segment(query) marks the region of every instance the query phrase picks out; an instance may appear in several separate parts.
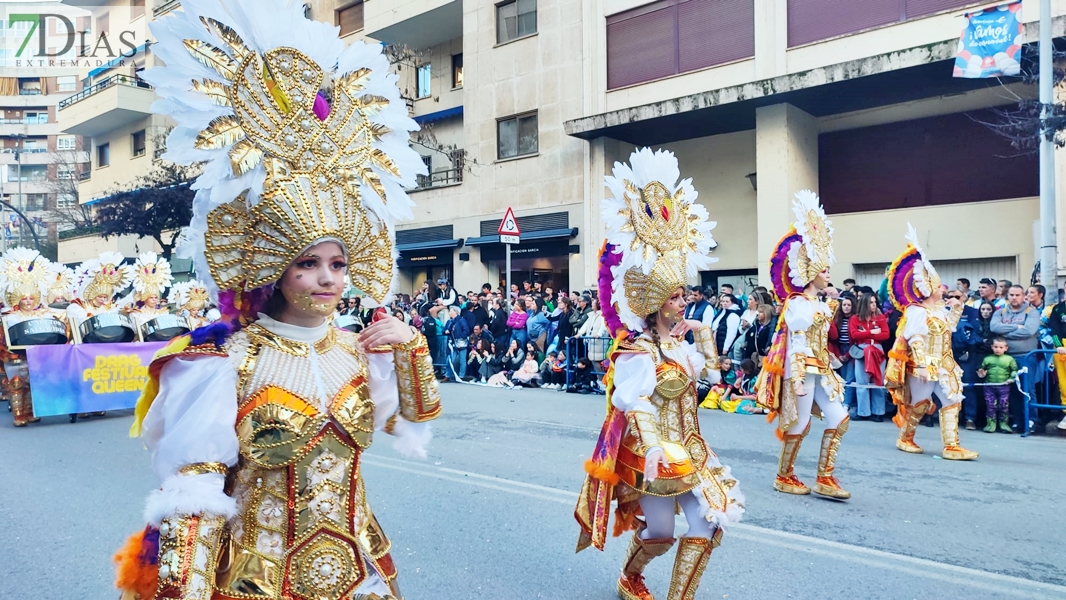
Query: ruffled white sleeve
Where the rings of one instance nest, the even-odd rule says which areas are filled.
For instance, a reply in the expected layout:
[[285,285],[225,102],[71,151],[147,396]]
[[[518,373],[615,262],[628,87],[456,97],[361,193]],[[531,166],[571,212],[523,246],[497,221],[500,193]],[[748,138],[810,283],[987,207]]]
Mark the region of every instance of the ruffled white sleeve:
[[927,313],[925,308],[920,306],[909,306],[905,312],[906,323],[903,332],[903,337],[909,342],[914,338],[919,336],[923,338],[929,333],[927,321]]
[[807,337],[804,333],[813,326],[816,307],[809,299],[799,296],[788,301],[784,317],[789,334],[788,347],[788,354],[802,353],[807,354],[811,351],[808,347]]
[[86,309],[77,303],[72,303],[66,308],[68,321],[72,328],[77,328],[88,318]]
[[385,431],[392,419],[392,425],[390,433],[394,436],[393,447],[399,453],[410,458],[425,458],[427,454],[427,447],[432,438],[432,432],[429,423],[412,423],[403,418],[400,412],[398,380],[392,351],[385,353],[372,353],[367,355],[369,365],[370,379],[369,385],[372,400],[375,406],[374,417],[376,431]]
[[633,353],[619,356],[614,367],[614,390],[611,396],[611,403],[622,412],[639,411],[655,415],[657,411],[647,399],[654,393],[656,381],[655,365],[650,355],[645,353]]
[[236,432],[237,398],[237,373],[228,358],[211,356],[194,357],[174,357],[162,368],[159,378],[159,391],[143,422],[143,438],[150,452],[154,471],[162,484],[149,498],[145,511],[146,522],[156,526],[165,518],[176,514],[188,516],[208,513],[228,518],[236,514],[236,502],[223,491],[225,476],[218,473],[183,475],[179,473],[182,467],[198,463],[223,463],[229,468],[237,463],[239,448]]

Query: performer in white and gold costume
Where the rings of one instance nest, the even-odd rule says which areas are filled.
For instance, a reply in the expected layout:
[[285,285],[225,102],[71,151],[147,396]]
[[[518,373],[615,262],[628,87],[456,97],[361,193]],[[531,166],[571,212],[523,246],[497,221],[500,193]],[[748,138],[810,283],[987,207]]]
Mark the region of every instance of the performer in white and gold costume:
[[172,286],[168,298],[168,303],[177,315],[188,318],[190,329],[196,329],[210,323],[204,315],[204,311],[210,298],[210,294],[206,284],[198,280],[177,283]]
[[121,312],[120,308],[114,301],[115,295],[128,287],[133,278],[134,272],[130,266],[123,264],[124,258],[119,252],[104,252],[99,258],[90,260],[79,265],[75,273],[76,297],[67,308],[68,321],[72,329],[77,329],[84,321],[97,315]]
[[[745,508],[738,484],[702,438],[697,418],[696,379],[720,380],[713,332],[700,322],[683,320],[687,280],[716,261],[707,255],[714,246],[707,215],[688,179],[681,181],[676,159],[671,152],[644,149],[630,155],[631,166],[617,162],[606,183],[614,197],[604,201],[603,216],[609,232],[600,257],[599,289],[606,322],[617,342],[610,352],[611,365],[606,378],[609,401],[608,412],[592,459],[586,463],[587,475],[575,513],[581,529],[577,551],[593,546],[604,549],[612,499],[618,499],[614,536],[635,529],[616,589],[622,600],[653,600],[642,575],[645,567],[653,559],[666,553],[675,544],[674,519],[679,506],[688,522],[688,530],[675,540],[678,545],[668,596],[669,600],[693,599],[713,549],[721,543],[723,526],[739,520]],[[694,333],[695,345],[684,341],[688,332]]]
[[826,426],[821,439],[815,493],[837,499],[850,499],[850,493],[841,488],[834,474],[838,449],[849,424],[848,412],[843,405],[843,381],[832,368],[827,337],[834,309],[818,298],[818,293],[828,286],[830,268],[835,261],[832,245],[833,230],[815,193],[804,189],[796,194],[792,206],[796,220],[787,235],[778,242],[770,260],[770,278],[779,301],[783,302],[783,314],[757,384],[757,403],[771,411],[771,417],[778,420],[776,434],[783,443],[774,488],[781,492],[799,495],[811,494],[811,489],[795,476],[794,467],[803,440],[809,432],[812,414],[821,414]]
[[54,314],[63,320],[67,320],[67,313],[64,305],[69,305],[74,285],[75,275],[73,270],[58,263],[51,263],[51,275],[48,286],[46,305],[58,305],[52,308]]
[[412,214],[406,191],[426,168],[408,144],[411,122],[380,45],[340,41],[337,28],[304,18],[302,4],[279,0],[198,0],[152,23],[154,51],[166,65],[144,73],[177,125],[168,138],[166,158],[181,163],[208,160],[195,185],[194,218],[178,254],[191,257],[218,293],[224,319],[173,340],[153,361],[131,434],[143,436],[162,486],[149,497],[145,515],[149,528],[133,537],[119,555],[119,586],[128,598],[180,598],[184,600],[400,599],[389,541],[368,504],[360,469],[362,455],[376,435],[394,435],[399,451],[424,457],[430,424],[441,409],[426,339],[397,319],[380,319],[358,335],[330,326],[346,274],[377,303],[386,303],[395,274],[394,223]]
[[941,457],[951,460],[974,460],[979,453],[960,447],[958,418],[963,397],[962,370],[955,361],[951,344],[953,332],[962,315],[963,307],[956,298],[944,303],[940,277],[920,246],[916,230],[908,223],[908,248],[889,266],[888,287],[891,301],[903,315],[897,327],[897,337],[888,358],[885,380],[898,411],[894,421],[902,430],[895,446],[902,451],[915,454],[924,452],[914,441],[917,425],[924,416],[935,410],[934,395],[941,401],[940,424],[944,449]]
[[[0,289],[7,307],[1,316],[5,331],[22,322],[35,319],[56,319],[51,309],[43,303],[53,278],[53,268],[50,262],[35,250],[19,247],[8,250],[0,259]],[[6,375],[5,392],[8,397],[16,428],[38,420],[34,415],[25,351],[15,351],[10,349],[11,340],[7,340],[3,349],[4,371]]]
[[140,255],[133,268],[133,298],[136,304],[131,308],[130,312],[138,329],[144,324],[157,318],[162,315],[169,314],[168,310],[161,306],[163,293],[173,280],[170,262],[151,251]]

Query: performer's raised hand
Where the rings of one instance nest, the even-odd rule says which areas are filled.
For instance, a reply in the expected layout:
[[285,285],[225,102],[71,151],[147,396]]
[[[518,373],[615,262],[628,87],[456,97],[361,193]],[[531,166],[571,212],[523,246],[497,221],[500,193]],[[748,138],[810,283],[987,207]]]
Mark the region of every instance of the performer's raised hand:
[[680,321],[674,325],[670,332],[671,337],[684,337],[687,333],[698,331],[703,325],[701,321],[690,319]]
[[416,335],[413,329],[398,319],[390,317],[376,319],[360,333],[359,342],[365,351],[378,347],[409,343]]

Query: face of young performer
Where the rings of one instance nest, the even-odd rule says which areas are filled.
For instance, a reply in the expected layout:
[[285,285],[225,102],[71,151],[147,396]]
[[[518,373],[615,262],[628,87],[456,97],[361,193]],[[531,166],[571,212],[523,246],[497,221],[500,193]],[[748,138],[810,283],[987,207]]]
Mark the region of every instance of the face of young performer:
[[158,308],[161,299],[157,296],[150,296],[144,300],[144,304],[147,308],[154,309]]
[[817,275],[812,283],[817,290],[822,290],[829,286],[829,282],[830,274],[828,269],[825,269]]
[[104,294],[100,294],[93,298],[92,302],[93,306],[98,308],[103,307],[107,304],[109,300],[108,296]]
[[670,326],[678,322],[682,317],[686,304],[684,288],[678,288],[662,307],[660,313]]
[[305,327],[315,327],[321,325],[334,311],[344,289],[344,276],[347,271],[347,260],[340,245],[336,242],[326,241],[312,246],[297,258],[283,274],[278,284],[286,302],[284,307],[276,317],[279,321]]
[[38,303],[38,299],[31,296],[24,296],[20,299],[18,308],[23,311],[30,311],[36,308]]

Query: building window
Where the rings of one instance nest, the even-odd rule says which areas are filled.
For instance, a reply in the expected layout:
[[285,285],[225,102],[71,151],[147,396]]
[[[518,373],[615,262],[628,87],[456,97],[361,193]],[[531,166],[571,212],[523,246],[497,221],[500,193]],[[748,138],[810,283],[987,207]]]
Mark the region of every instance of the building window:
[[144,156],[146,153],[146,134],[145,129],[132,134],[132,153],[134,157]]
[[824,18],[828,7],[824,0],[789,0],[787,7],[787,41],[790,48],[835,37],[925,17],[937,13],[979,4],[973,0],[865,0],[861,2],[832,2],[832,18]]
[[501,44],[515,39],[536,33],[536,0],[510,0],[496,5],[497,23],[497,43]]
[[499,160],[537,153],[539,148],[538,135],[538,117],[536,112],[498,120],[498,134],[497,143]]
[[56,176],[58,180],[71,180],[75,179],[75,167],[68,165],[57,165],[57,174]]
[[76,150],[76,136],[70,135],[57,136],[57,150],[63,151],[64,150]]
[[416,99],[428,98],[431,94],[431,86],[432,74],[431,63],[427,63],[417,67],[417,80]]
[[98,145],[97,150],[97,168],[107,167],[110,163],[110,152],[109,143]]
[[72,209],[76,206],[77,200],[73,194],[58,194],[56,200],[56,208],[60,210]]
[[23,124],[47,124],[49,121],[49,116],[47,112],[27,111],[23,119]]
[[47,194],[27,194],[24,209],[28,211],[38,211],[45,210],[47,206]]
[[461,88],[463,85],[463,53],[452,55],[452,88]]
[[144,16],[145,12],[145,0],[130,0],[131,11],[130,14],[131,19],[135,19]]
[[57,91],[62,92],[71,92],[76,91],[77,81],[76,76],[60,76],[56,78]]
[[364,25],[364,4],[361,0],[344,8],[336,10],[336,23],[340,28],[340,35],[344,36],[363,29]]

